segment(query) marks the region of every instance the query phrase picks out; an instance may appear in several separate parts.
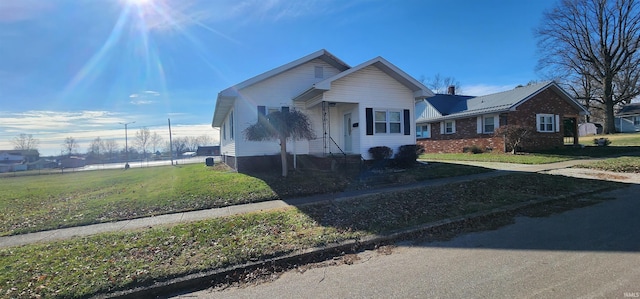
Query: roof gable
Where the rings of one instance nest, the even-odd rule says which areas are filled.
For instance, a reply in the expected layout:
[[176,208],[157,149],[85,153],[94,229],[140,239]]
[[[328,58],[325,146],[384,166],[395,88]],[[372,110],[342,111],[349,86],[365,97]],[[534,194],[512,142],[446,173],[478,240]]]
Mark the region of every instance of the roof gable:
[[316,59],[320,59],[326,62],[340,71],[345,71],[351,67],[324,49],[320,50],[303,57],[271,70],[246,80],[228,88],[220,92],[219,96],[227,97],[230,96],[238,96],[237,91],[268,79]]
[[377,57],[372,59],[315,84],[309,89],[298,96],[294,98],[294,100],[301,101],[311,99],[326,91],[331,90],[331,84],[336,81],[370,66],[374,66],[400,83],[412,91],[415,98],[417,99],[421,99],[434,96],[434,94],[424,85],[388,61],[381,57]]
[[212,121],[212,127],[220,127],[222,124],[226,116],[232,108],[236,99],[239,95],[239,91],[248,87],[256,84],[295,68],[312,61],[316,59],[320,59],[339,70],[340,71],[345,71],[351,67],[324,49],[320,50],[271,70],[241,82],[224,90],[219,93],[217,98]]

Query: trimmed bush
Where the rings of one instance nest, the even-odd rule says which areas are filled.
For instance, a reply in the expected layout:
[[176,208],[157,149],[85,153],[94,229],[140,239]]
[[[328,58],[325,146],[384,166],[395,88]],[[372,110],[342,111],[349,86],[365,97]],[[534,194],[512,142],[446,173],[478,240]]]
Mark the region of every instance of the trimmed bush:
[[404,145],[399,147],[399,150],[395,157],[395,161],[397,166],[403,168],[407,168],[412,167],[415,163],[417,159],[420,154],[424,153],[424,146],[416,144],[412,144],[410,145]]
[[369,149],[368,151],[372,156],[374,160],[378,161],[388,159],[392,156],[393,152],[392,149],[386,146],[377,146]]
[[463,153],[467,153],[478,154],[482,153],[485,151],[483,149],[476,145],[471,145],[473,146],[465,147],[463,149]]

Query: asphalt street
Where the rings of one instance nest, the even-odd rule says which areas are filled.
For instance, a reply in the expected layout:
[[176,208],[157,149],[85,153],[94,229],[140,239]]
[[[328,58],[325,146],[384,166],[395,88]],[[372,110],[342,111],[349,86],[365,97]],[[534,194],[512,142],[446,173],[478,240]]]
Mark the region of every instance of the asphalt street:
[[410,242],[398,245],[389,252],[369,251],[360,253],[351,265],[343,264],[313,268],[305,271],[293,270],[270,282],[254,285],[216,290],[211,289],[179,296],[176,298],[515,298],[640,298],[640,195],[640,184],[626,188],[597,195],[602,197],[617,198],[591,206],[539,218],[517,217],[515,223],[495,230],[461,235],[449,241],[420,243]]

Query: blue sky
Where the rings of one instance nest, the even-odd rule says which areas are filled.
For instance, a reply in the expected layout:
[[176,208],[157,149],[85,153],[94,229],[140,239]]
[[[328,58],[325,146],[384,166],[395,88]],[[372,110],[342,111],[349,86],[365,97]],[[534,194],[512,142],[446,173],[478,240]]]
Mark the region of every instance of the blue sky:
[[480,95],[504,90],[539,79],[534,69],[538,57],[533,29],[540,24],[543,10],[552,8],[556,1],[487,0],[483,1],[404,0],[396,1],[374,0],[245,0],[0,0],[0,149],[12,148],[10,140],[21,133],[32,134],[41,141],[40,152],[44,155],[59,154],[64,137],[71,136],[80,142],[80,152],[86,152],[89,141],[97,137],[116,140],[124,145],[124,126],[118,123],[135,122],[129,126],[129,137],[140,127],[148,127],[168,139],[167,119],[171,117],[173,136],[219,135],[210,126],[217,93],[227,87],[323,48],[352,66],[380,55],[416,78],[438,75],[456,77],[465,95]]

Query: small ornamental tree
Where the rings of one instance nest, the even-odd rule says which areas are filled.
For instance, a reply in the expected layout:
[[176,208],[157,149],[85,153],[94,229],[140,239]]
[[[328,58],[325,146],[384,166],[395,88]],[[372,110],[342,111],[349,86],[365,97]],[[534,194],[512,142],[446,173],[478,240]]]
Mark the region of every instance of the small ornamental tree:
[[285,177],[288,175],[287,154],[286,144],[288,139],[299,140],[303,139],[307,140],[315,138],[308,116],[301,112],[296,110],[288,111],[286,110],[273,112],[265,116],[259,116],[258,122],[247,127],[243,132],[246,139],[252,141],[278,140],[280,144],[280,149],[282,168],[282,176]]
[[514,125],[507,125],[498,127],[495,131],[494,135],[499,137],[503,137],[506,145],[508,149],[511,149],[511,154],[516,154],[518,147],[527,139],[530,134],[530,130],[522,126]]

